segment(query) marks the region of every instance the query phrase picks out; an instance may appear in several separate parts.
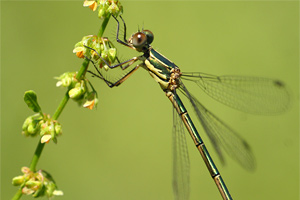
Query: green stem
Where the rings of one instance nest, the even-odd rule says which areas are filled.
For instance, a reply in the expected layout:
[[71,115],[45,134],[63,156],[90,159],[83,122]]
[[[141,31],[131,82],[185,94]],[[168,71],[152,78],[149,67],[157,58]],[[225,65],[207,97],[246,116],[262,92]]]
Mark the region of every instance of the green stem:
[[89,62],[89,60],[88,59],[84,59],[84,62],[83,62],[81,67],[76,76],[76,79],[79,79],[84,76],[88,68]]
[[13,196],[12,200],[17,200],[21,198],[22,194],[22,188],[20,187],[16,194]]
[[42,152],[45,145],[45,143],[41,143],[39,139],[37,147],[35,151],[34,155],[30,164],[30,170],[33,172],[37,171],[36,170],[36,166],[38,161],[40,157]]
[[106,19],[105,17],[101,25],[100,29],[98,33],[98,37],[102,37],[108,23],[111,16],[110,14],[108,17],[107,15]]
[[69,99],[68,90],[65,95],[61,101],[55,112],[53,116],[52,115],[53,120],[57,120],[60,115],[61,114]]
[[[39,139],[39,141],[38,144],[31,162],[30,165],[30,170],[34,172],[36,171],[36,167],[42,152],[45,145],[45,143],[41,143]],[[65,95],[61,101],[52,118],[53,120],[57,120],[60,115],[61,114],[69,99],[68,90]],[[76,79],[81,79],[85,74],[88,68],[89,62],[89,60],[85,59],[83,62],[81,67],[76,76]],[[99,37],[103,37],[102,36],[108,23],[110,16],[110,15],[106,18],[105,18],[100,28],[98,35]],[[21,198],[22,194],[22,188],[21,186],[12,199],[13,200],[17,200]]]
[[[38,162],[42,152],[45,145],[45,143],[41,143],[39,139],[38,144],[31,162],[30,165],[30,170],[34,172],[36,171],[36,166]],[[60,115],[61,114],[69,99],[69,96],[67,91],[66,93],[59,105],[54,114],[52,118],[54,119],[52,120],[57,120]],[[88,60],[84,60],[84,61],[76,77],[76,78],[80,79],[79,78],[84,75],[87,69],[89,62]],[[17,192],[13,198],[13,200],[16,200],[21,198],[22,194],[22,188],[20,188]]]

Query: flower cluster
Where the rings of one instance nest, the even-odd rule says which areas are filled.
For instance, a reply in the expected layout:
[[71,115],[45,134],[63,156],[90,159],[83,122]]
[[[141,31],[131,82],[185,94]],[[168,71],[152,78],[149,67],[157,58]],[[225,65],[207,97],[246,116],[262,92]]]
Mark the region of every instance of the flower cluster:
[[40,123],[42,122],[43,118],[44,117],[39,114],[41,113],[37,113],[31,116],[27,117],[23,124],[22,129],[22,134],[26,136],[35,136],[39,133],[40,129]]
[[84,102],[83,107],[87,108],[91,110],[95,107],[96,107],[98,103],[98,99],[96,91],[91,91],[93,92],[90,92],[87,94],[85,104]]
[[[91,84],[86,79],[82,79],[80,80],[76,79],[77,72],[67,72],[58,77],[55,78],[59,81],[56,84],[57,87],[68,87],[69,89],[68,93],[69,97],[79,103],[79,105],[83,105],[83,107],[87,108],[92,109],[97,106],[98,100],[97,92],[95,90]],[[91,88],[87,87],[87,82],[89,83],[90,87]]]
[[89,81],[85,78],[85,74],[88,70],[88,65],[91,61],[97,68],[105,68],[102,70],[108,70],[111,65],[117,60],[116,49],[112,43],[106,37],[101,37],[111,16],[117,17],[122,14],[123,8],[119,0],[84,0],[83,6],[91,8],[91,10],[98,11],[98,17],[103,20],[101,27],[99,31],[99,36],[91,35],[83,37],[81,41],[76,44],[73,52],[80,58],[86,58],[79,72],[67,72],[56,78],[58,80],[56,84],[57,87],[65,87],[68,91],[52,118],[43,112],[37,100],[37,96],[35,92],[31,90],[25,92],[24,96],[24,100],[27,105],[35,114],[27,117],[22,126],[22,134],[27,137],[40,135],[41,138],[29,168],[23,166],[21,170],[23,175],[17,176],[12,179],[12,184],[20,188],[13,199],[19,199],[21,194],[32,195],[34,198],[46,196],[50,198],[54,196],[58,196],[63,195],[63,192],[57,189],[57,186],[51,175],[47,172],[43,170],[36,171],[36,166],[41,154],[44,145],[52,140],[56,143],[57,141],[57,136],[62,135],[62,125],[56,120],[61,113],[69,98],[73,99],[85,108],[92,109],[96,107],[98,102],[98,98],[97,93]]
[[110,65],[115,62],[117,53],[116,49],[112,43],[112,42],[107,39],[109,38],[99,37],[95,35],[90,35],[82,38],[81,42],[76,43],[75,47],[72,52],[77,54],[75,55],[80,58],[88,57],[97,65],[101,68],[104,67],[105,70],[108,70],[110,68],[106,65],[108,64]]
[[59,80],[56,84],[57,87],[61,87],[59,86],[65,87],[69,87],[72,83],[76,81],[76,72],[67,72],[58,77],[55,77],[55,79]]
[[62,134],[62,129],[60,123],[59,123],[55,120],[51,119],[49,115],[47,115],[41,116],[40,113],[37,113],[33,115],[28,117],[23,124],[22,130],[22,134],[26,136],[35,136],[39,134],[41,137],[41,143],[49,143],[50,139],[52,139],[55,143],[57,142],[57,138],[56,137]]
[[63,195],[63,191],[57,190],[57,187],[54,181],[51,176],[51,175],[44,171],[40,170],[39,171],[35,173],[31,171],[28,167],[22,167],[21,171],[22,171],[23,175],[19,176],[13,178],[12,183],[13,185],[17,186],[21,186],[22,190],[22,193],[27,195],[31,195],[36,198],[37,197],[41,197],[46,195],[48,197],[56,196],[60,196]]
[[85,0],[83,6],[85,7],[89,7],[92,11],[96,11],[97,8],[99,8],[98,12],[98,16],[100,19],[105,18],[111,15],[117,16],[123,12],[123,8],[121,4],[118,0]]

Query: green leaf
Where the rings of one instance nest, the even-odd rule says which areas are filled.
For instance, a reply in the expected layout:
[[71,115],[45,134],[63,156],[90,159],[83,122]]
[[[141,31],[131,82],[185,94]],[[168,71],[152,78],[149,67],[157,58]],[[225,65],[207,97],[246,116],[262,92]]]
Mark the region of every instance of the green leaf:
[[27,91],[26,91],[24,95],[24,100],[26,104],[27,104],[29,108],[33,110],[33,111],[37,113],[38,112],[42,113],[41,109],[37,101],[37,96],[35,92],[31,90]]

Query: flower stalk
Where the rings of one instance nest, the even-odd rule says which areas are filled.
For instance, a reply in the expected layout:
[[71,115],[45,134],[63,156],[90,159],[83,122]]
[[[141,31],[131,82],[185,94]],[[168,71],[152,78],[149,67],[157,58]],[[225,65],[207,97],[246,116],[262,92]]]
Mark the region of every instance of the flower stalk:
[[[98,99],[97,94],[92,85],[88,82],[91,89],[89,92],[86,82],[85,77],[90,61],[90,51],[83,53],[86,49],[80,49],[82,50],[75,53],[79,57],[84,58],[83,62],[78,72],[74,73],[66,73],[58,78],[57,86],[63,86],[68,88],[68,90],[65,94],[54,113],[52,118],[42,112],[41,108],[37,102],[37,95],[32,91],[27,91],[24,96],[24,99],[29,108],[33,110],[36,114],[29,117],[24,121],[22,133],[26,136],[34,136],[40,134],[41,136],[28,169],[27,167],[22,167],[23,176],[16,176],[13,180],[13,184],[20,186],[18,190],[12,199],[17,200],[21,198],[23,194],[30,194],[34,197],[40,197],[46,195],[51,198],[54,195],[62,195],[62,192],[56,189],[55,183],[50,174],[49,174],[44,171],[35,169],[45,146],[51,139],[56,143],[56,138],[61,132],[61,125],[56,121],[62,113],[70,98],[73,98],[76,102],[86,97],[86,101],[83,106],[92,110],[97,105]],[[102,38],[103,35],[109,21],[111,15],[118,16],[122,11],[122,6],[118,0],[100,0],[94,1],[84,0],[84,6],[90,8],[94,11],[98,10],[98,17],[103,20],[99,30],[97,36],[102,42],[98,43],[105,47],[104,43],[109,41]],[[111,48],[109,49],[104,49],[107,53],[108,63],[113,62],[115,58],[115,49]]]

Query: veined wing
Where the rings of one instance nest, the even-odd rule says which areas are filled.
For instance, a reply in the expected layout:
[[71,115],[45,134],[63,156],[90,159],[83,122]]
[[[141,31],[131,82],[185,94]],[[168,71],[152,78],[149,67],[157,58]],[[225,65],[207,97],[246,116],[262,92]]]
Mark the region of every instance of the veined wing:
[[181,119],[179,115],[176,111],[174,107],[173,110],[173,185],[174,199],[177,200],[188,200],[189,198],[189,194],[190,172],[190,166],[187,146],[186,142],[184,129],[182,120]]
[[209,138],[211,142],[218,154],[222,163],[225,163],[224,157],[223,157],[221,149],[222,149],[231,157],[247,170],[255,170],[255,160],[250,147],[246,141],[233,130],[208,110],[192,95],[188,91],[182,83],[181,83],[180,87],[181,91],[190,101],[193,107],[195,112],[198,119],[202,125]]
[[185,80],[191,81],[196,83],[203,91],[213,98],[222,103],[231,107],[248,113],[257,114],[270,115],[279,113],[284,112],[288,108],[290,99],[288,92],[285,86],[281,81],[272,79],[256,77],[238,76],[217,76],[201,73],[195,72],[197,73],[183,73],[181,78]]

